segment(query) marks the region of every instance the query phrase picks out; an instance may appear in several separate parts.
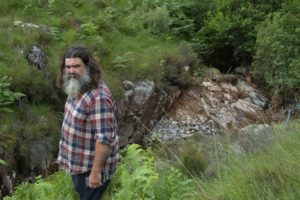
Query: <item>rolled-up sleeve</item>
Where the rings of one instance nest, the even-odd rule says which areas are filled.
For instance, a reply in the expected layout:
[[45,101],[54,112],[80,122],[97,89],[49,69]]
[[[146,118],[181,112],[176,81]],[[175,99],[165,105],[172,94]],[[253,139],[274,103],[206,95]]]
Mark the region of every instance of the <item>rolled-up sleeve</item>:
[[116,133],[114,122],[114,105],[111,99],[107,97],[101,97],[101,96],[96,98],[94,102],[91,104],[90,111],[90,120],[92,132],[96,140],[103,144],[111,146],[113,141],[115,137],[115,131]]

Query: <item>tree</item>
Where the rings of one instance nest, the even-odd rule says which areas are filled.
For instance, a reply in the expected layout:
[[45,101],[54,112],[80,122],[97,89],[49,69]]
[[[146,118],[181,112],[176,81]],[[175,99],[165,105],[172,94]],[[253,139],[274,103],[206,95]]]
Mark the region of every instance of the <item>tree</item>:
[[255,55],[254,67],[256,76],[264,78],[270,86],[276,89],[275,91],[278,92],[284,88],[285,89],[292,90],[300,86],[300,40],[299,36],[300,32],[300,20],[299,16],[300,10],[300,5],[299,1],[292,1],[292,2],[284,4],[282,10],[268,15],[267,19],[259,25],[256,44],[257,48]]
[[194,39],[197,50],[203,58],[206,64],[218,67],[223,72],[228,72],[229,70],[241,65],[246,66],[251,65],[255,51],[256,33],[256,27],[260,22],[264,20],[265,15],[279,8],[281,4],[282,0],[275,1],[270,6],[268,2],[258,1],[260,2],[244,0],[214,0],[216,9],[209,11],[208,16],[204,24],[200,29]]

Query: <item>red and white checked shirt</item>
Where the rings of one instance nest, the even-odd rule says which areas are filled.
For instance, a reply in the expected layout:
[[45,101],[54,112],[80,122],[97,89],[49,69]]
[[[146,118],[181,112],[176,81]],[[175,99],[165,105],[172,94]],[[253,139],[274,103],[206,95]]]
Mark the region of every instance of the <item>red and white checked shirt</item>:
[[115,112],[116,107],[112,96],[108,88],[104,82],[100,82],[99,87],[96,89],[91,90],[75,98],[68,98],[65,105],[64,118],[61,131],[61,139],[59,145],[59,149],[58,162],[60,163],[60,167],[72,174],[80,174],[91,170],[95,153],[95,146],[96,140],[103,144],[108,145],[110,150],[102,169],[103,177],[103,181],[111,179],[116,167],[118,159],[119,143],[118,139],[117,126]]

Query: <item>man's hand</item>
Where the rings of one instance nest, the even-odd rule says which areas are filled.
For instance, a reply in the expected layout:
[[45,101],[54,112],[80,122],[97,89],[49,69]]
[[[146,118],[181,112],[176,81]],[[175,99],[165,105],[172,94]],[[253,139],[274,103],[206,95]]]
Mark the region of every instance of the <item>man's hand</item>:
[[96,188],[101,186],[102,185],[101,180],[101,170],[106,159],[108,150],[109,150],[109,146],[99,143],[101,142],[96,141],[96,145],[95,153],[94,157],[93,164],[89,178],[89,187],[92,188]]
[[94,189],[95,188],[100,187],[102,185],[101,178],[101,173],[99,172],[95,172],[91,171],[91,173],[89,177],[89,187]]

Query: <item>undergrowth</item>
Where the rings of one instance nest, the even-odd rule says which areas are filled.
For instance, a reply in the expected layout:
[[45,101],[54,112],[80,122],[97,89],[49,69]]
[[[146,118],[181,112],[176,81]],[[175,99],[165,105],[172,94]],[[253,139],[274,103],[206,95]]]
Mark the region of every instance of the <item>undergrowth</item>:
[[41,177],[38,177],[36,182],[33,184],[27,183],[19,185],[16,190],[13,197],[5,197],[4,200],[33,200],[31,199],[38,200],[72,200],[79,199],[79,198],[72,185],[70,176],[66,173],[62,172],[59,172],[54,174],[46,179],[41,179]]
[[[241,155],[228,150],[226,162],[220,161],[215,174],[210,176],[206,176],[202,173],[196,174],[191,173],[188,175],[186,169],[193,169],[191,162],[185,162],[186,170],[183,170],[171,164],[166,157],[164,159],[150,148],[145,150],[134,144],[127,147],[122,153],[122,158],[116,173],[105,195],[106,200],[113,199],[136,200],[144,199],[167,200],[186,199],[209,200],[241,200],[264,199],[268,200],[283,199],[296,200],[300,198],[300,193],[298,189],[300,185],[300,177],[299,173],[300,167],[299,140],[300,142],[299,122],[296,122],[287,128],[283,127],[278,127],[271,143],[265,145],[268,147],[259,150],[250,152]],[[17,199],[61,199],[63,195],[66,195],[64,199],[75,198],[75,194],[69,176],[62,172],[59,172],[45,179],[39,179],[35,184],[23,184],[18,186],[14,196],[6,199],[4,200]],[[189,152],[189,157],[195,158],[201,154]],[[169,148],[171,154],[177,152]],[[185,163],[182,159],[177,161],[181,163]],[[64,189],[60,189],[62,184]]]

